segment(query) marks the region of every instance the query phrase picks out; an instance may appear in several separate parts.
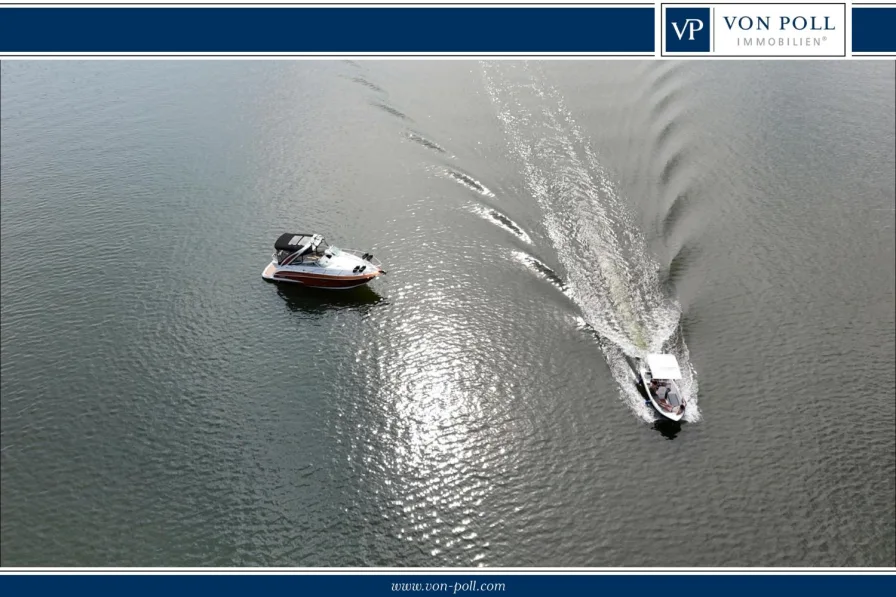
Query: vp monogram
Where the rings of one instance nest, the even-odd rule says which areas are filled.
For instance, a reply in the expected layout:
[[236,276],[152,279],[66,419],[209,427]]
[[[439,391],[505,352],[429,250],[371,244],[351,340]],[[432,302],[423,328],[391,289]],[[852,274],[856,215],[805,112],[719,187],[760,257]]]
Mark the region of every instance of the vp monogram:
[[679,40],[682,40],[685,34],[688,33],[688,41],[695,41],[695,33],[702,30],[704,26],[703,20],[697,19],[685,19],[683,27],[680,28],[678,22],[672,22],[673,28]]
[[712,17],[710,7],[679,7],[667,7],[664,14],[665,52],[709,53],[711,49]]

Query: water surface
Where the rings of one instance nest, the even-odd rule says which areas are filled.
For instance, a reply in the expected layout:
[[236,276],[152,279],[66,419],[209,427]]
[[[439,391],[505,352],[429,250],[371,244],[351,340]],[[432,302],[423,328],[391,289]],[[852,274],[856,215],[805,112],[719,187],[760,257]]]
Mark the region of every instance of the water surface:
[[[896,409],[894,366],[894,64],[881,62],[251,62],[2,62],[2,393],[0,559],[3,565],[296,566],[890,566],[896,557]],[[390,273],[365,290],[339,295],[271,286],[260,279],[275,237],[285,231],[318,231],[336,245],[372,250]],[[685,390],[696,407],[681,426],[662,425],[628,384],[623,355],[673,351],[686,371]]]

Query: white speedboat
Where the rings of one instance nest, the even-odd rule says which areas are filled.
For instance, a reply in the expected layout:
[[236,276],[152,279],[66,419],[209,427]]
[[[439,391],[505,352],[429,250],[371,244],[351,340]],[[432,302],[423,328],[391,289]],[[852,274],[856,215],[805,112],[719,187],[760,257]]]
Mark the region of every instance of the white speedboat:
[[338,289],[348,289],[357,287],[368,283],[377,277],[386,273],[372,254],[350,249],[343,249],[330,245],[318,234],[284,233],[275,241],[273,259],[262,272],[262,277],[267,281],[296,283],[315,288]]
[[683,378],[675,356],[667,354],[648,354],[644,360],[637,359],[632,362],[632,366],[638,388],[661,415],[674,421],[679,421],[684,416],[687,405],[686,401],[680,390],[676,381]]

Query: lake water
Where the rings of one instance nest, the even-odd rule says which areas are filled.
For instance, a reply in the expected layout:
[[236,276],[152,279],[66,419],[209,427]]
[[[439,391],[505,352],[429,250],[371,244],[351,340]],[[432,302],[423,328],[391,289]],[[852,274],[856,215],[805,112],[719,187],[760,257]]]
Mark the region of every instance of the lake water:
[[[894,62],[280,61],[2,62],[2,433],[0,437],[0,561],[3,565],[244,566],[891,566],[896,558],[896,264],[894,260]],[[279,233],[314,231],[338,246],[372,250],[390,273],[361,291],[340,294],[276,287],[260,278]],[[672,351],[686,372],[682,387],[694,407],[680,426],[660,424],[631,385],[623,356]]]

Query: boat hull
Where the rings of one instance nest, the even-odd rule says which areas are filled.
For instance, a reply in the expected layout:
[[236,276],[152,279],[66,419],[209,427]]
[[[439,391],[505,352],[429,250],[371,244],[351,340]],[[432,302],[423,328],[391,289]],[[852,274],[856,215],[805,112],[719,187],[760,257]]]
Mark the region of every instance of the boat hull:
[[270,263],[262,273],[262,278],[269,282],[297,284],[312,288],[335,290],[346,290],[365,285],[382,274],[381,270],[361,275],[335,275],[303,272],[276,267],[275,263]]

